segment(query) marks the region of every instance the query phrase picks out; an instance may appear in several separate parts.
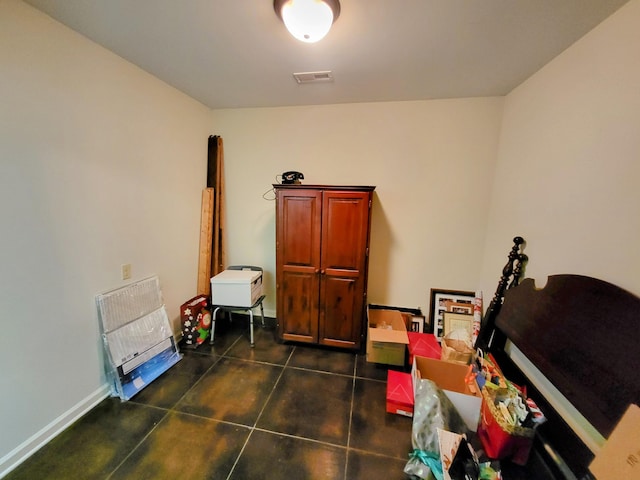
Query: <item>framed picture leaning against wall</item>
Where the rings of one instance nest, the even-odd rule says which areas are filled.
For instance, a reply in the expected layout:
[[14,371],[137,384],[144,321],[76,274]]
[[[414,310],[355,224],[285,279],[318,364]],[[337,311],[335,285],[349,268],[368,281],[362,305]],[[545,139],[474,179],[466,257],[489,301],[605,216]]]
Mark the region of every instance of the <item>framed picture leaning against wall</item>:
[[440,340],[444,333],[444,312],[448,311],[453,313],[473,315],[473,306],[475,298],[475,292],[459,290],[448,290],[431,288],[430,293],[429,323],[432,327],[433,334]]

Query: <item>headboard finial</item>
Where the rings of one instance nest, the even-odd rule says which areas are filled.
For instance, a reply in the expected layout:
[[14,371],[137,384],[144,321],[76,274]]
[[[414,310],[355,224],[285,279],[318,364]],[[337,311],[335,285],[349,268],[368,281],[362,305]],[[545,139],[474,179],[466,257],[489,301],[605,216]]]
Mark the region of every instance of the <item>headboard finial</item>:
[[475,347],[486,348],[489,346],[493,332],[495,319],[501,307],[506,289],[517,285],[521,274],[524,263],[527,259],[526,255],[520,252],[521,245],[525,243],[523,237],[517,236],[512,240],[514,244],[508,255],[508,261],[504,267],[495,293],[490,303],[483,321],[481,329],[476,342]]
[[512,280],[508,287],[509,289],[518,286],[525,265],[528,260],[528,256],[521,252],[518,256],[517,261],[514,268]]

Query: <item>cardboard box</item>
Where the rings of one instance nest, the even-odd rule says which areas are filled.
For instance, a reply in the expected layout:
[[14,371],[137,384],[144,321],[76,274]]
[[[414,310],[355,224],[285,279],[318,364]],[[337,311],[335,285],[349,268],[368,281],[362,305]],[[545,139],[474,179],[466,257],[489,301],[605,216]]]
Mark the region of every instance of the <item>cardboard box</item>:
[[451,362],[460,363],[464,365],[469,365],[472,361],[475,350],[464,341],[447,338],[443,338],[441,345],[442,352],[441,359]]
[[412,378],[411,374],[392,370],[388,371],[386,398],[386,411],[389,413],[402,415],[410,417],[413,417],[414,401]]
[[640,437],[638,433],[640,429],[640,409],[636,404],[631,404],[611,434],[603,447],[596,455],[589,468],[598,480],[636,480],[640,479]]
[[409,364],[413,366],[413,359],[414,355],[418,355],[424,357],[439,359],[441,358],[441,347],[435,335],[431,334],[412,332],[407,332],[409,342],[408,346],[409,356]]
[[248,270],[226,270],[211,278],[212,305],[243,307],[249,307],[253,305],[262,294],[262,271]]
[[468,367],[464,365],[415,355],[412,370],[412,379],[415,386],[420,379],[430,379],[441,389],[451,401],[470,430],[475,432],[478,426],[482,396],[477,384],[469,385],[464,381],[468,371]]
[[406,347],[409,342],[405,324],[401,313],[396,310],[374,309],[367,308],[368,323],[367,348],[367,362],[403,366],[405,365],[405,361]]

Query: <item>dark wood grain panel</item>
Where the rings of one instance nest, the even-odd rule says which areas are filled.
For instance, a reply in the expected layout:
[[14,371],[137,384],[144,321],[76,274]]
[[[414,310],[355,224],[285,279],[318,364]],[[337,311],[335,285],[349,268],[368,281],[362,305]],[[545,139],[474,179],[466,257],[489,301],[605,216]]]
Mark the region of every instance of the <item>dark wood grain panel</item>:
[[[534,398],[547,417],[547,421],[539,428],[534,446],[535,456],[517,478],[565,478],[560,468],[571,469],[566,478],[588,478],[588,467],[594,456],[586,441],[576,433],[562,410],[557,409],[557,399],[542,394],[534,385],[539,382],[513,362],[504,349],[507,340],[514,344],[540,372],[586,419],[606,439],[630,404],[640,404],[640,371],[638,364],[640,345],[640,298],[613,284],[594,278],[578,275],[555,275],[549,277],[544,288],[537,289],[533,279],[525,279],[519,286],[507,290],[500,310],[495,321],[496,328],[490,350],[497,359],[507,377],[515,383],[527,386],[529,395]],[[541,459],[554,476],[539,476],[532,463]]]
[[533,280],[527,279],[518,287],[507,291],[501,313],[495,323],[507,336],[605,437],[609,435],[629,404],[640,402],[640,369],[638,365],[640,346],[640,299],[612,284],[589,277],[574,275],[552,275],[543,289],[537,291]]

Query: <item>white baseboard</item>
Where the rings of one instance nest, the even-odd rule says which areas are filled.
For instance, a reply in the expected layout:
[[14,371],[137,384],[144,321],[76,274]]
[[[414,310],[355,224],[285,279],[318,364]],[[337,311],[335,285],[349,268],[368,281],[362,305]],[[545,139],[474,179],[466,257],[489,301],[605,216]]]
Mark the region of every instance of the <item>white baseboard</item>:
[[0,459],[0,478],[4,477],[56,436],[103,400],[110,395],[110,388],[108,384],[104,385],[84,399],[79,402],[31,437]]

